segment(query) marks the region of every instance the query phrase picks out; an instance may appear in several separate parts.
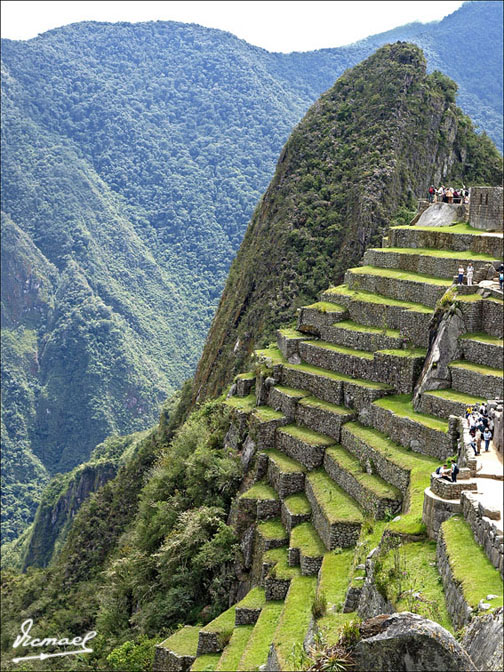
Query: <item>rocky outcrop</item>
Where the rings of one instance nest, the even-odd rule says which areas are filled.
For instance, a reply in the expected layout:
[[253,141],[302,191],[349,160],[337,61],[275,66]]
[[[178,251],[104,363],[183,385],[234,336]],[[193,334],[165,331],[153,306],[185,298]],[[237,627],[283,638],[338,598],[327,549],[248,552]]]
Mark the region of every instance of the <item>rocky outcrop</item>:
[[467,653],[449,632],[436,623],[409,612],[378,616],[362,623],[360,627],[361,639],[356,646],[354,653],[357,663],[357,669],[381,672],[431,672],[435,671],[452,672],[476,672],[477,668]]
[[476,617],[467,628],[461,643],[465,650],[474,662],[476,669],[482,672],[500,672],[504,667],[503,638],[502,639],[503,625],[503,610],[500,608],[492,613]]
[[416,224],[418,226],[433,226],[437,227],[442,226],[448,226],[454,222],[459,221],[463,221],[467,219],[466,209],[463,204],[450,204],[441,202],[433,204],[425,210],[422,213]]

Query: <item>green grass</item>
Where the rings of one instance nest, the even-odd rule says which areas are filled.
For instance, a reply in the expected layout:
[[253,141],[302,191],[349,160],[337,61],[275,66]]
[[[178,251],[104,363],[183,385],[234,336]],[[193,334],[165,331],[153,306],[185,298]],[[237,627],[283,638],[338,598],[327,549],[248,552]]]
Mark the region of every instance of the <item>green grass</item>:
[[[493,610],[503,605],[503,587],[500,575],[490,562],[481,546],[476,543],[470,528],[464,520],[458,517],[453,517],[442,523],[441,528],[445,541],[451,569],[456,581],[460,582],[466,602],[475,609],[481,599],[490,604]],[[491,600],[485,598],[490,594],[499,596]]]
[[489,334],[484,332],[476,332],[472,333],[467,333],[459,337],[459,339],[466,340],[472,340],[482,342],[488,344],[503,347],[504,343],[503,339],[500,339]]
[[418,348],[410,348],[408,349],[388,349],[377,351],[381,354],[407,358],[415,358],[420,357],[425,358],[427,354],[426,349]]
[[399,330],[395,329],[382,328],[373,326],[368,326],[360,324],[350,320],[346,320],[335,323],[333,326],[339,328],[357,332],[375,334],[395,338],[399,338],[400,334]]
[[313,304],[304,307],[304,308],[316,310],[322,313],[332,313],[345,312],[346,308],[342,306],[328,302],[320,301]]
[[312,345],[313,347],[320,348],[336,352],[342,354],[354,356],[365,359],[372,360],[373,358],[373,354],[367,351],[358,350],[346,346],[336,345],[328,342],[322,341],[318,341]]
[[373,493],[378,497],[388,498],[396,500],[401,500],[402,496],[398,489],[386,482],[380,477],[376,475],[371,475],[364,471],[358,459],[338,444],[327,449],[327,455],[340,465],[343,470],[349,473],[365,488]]
[[267,551],[263,556],[263,562],[270,563],[274,563],[274,567],[270,571],[270,575],[275,577],[275,578],[288,580],[300,575],[300,569],[298,566],[292,567],[288,565],[288,556],[287,547],[280,547]]
[[359,620],[355,612],[348,613],[330,613],[317,621],[317,626],[323,636],[327,646],[331,646],[337,644],[340,638],[342,629],[345,624],[355,619]]
[[433,396],[455,402],[464,404],[467,406],[472,406],[478,403],[479,405],[482,401],[486,401],[483,398],[465,394],[449,388],[450,389],[435,390],[424,393]]
[[224,671],[237,670],[238,665],[254,627],[254,625],[243,625],[235,627],[235,628],[229,642],[221,656],[217,666],[215,669]]
[[404,229],[426,231],[442,232],[452,234],[461,234],[484,235],[486,232],[482,230],[471,227],[468,223],[462,222],[463,223],[458,223],[448,226],[408,226],[410,225],[391,227],[391,229]]
[[245,397],[233,396],[227,399],[225,399],[223,403],[231,408],[241,410],[245,412],[250,412],[256,408],[256,398],[255,394],[251,394]]
[[394,248],[373,248],[373,251],[388,253],[393,253],[409,255],[416,255],[461,260],[483,261],[490,262],[494,261],[494,259],[491,255],[484,253],[474,253],[469,250],[463,251],[442,250],[431,248]]
[[242,380],[254,380],[255,378],[255,374],[252,372],[247,372],[239,374],[235,377],[235,380],[239,379]]
[[267,406],[259,406],[254,409],[253,414],[262,422],[266,422],[283,419],[285,416],[279,411],[277,411]]
[[260,609],[264,606],[265,602],[265,593],[264,589],[258,586],[251,589],[243,599],[238,603],[237,603],[236,607],[240,607],[252,609]]
[[282,523],[279,519],[272,519],[267,521],[259,523],[257,526],[257,530],[264,538],[268,539],[272,539],[287,540],[288,536],[286,531]]
[[193,672],[213,672],[216,668],[221,656],[220,652],[215,654],[204,654],[196,658],[196,659],[190,669]]
[[[391,551],[380,562],[381,566],[378,573],[378,581],[385,585],[388,599],[393,603],[397,611],[412,611],[437,622],[446,629],[453,632],[451,621],[447,610],[439,574],[435,565],[436,559],[436,542],[426,540],[402,545],[397,552]],[[401,576],[397,575],[394,566],[394,557],[399,560],[399,571]],[[406,591],[419,592],[422,599],[418,599]]]
[[278,429],[278,432],[282,434],[286,434],[306,443],[313,446],[328,446],[334,444],[335,440],[332,438],[320,433],[303,426],[291,424],[291,425],[284,426]]
[[302,644],[307,632],[312,617],[311,608],[316,594],[317,578],[309,576],[300,576],[293,578],[285,602],[285,606],[274,634],[273,642],[281,669],[293,669],[293,651],[296,644]]
[[270,345],[268,348],[256,350],[254,351],[255,357],[261,360],[264,360],[272,365],[281,364],[287,362],[282,353],[276,345]]
[[309,395],[310,393],[301,390],[280,385],[275,385],[275,390],[277,390],[284,395],[294,398],[301,398]]
[[503,373],[502,369],[497,369],[487,366],[479,364],[474,363],[466,360],[451,361],[449,365],[451,367],[466,369],[470,371],[484,375],[490,375],[496,377],[502,377]]
[[252,486],[245,492],[240,495],[240,499],[254,499],[269,500],[273,499],[276,500],[278,499],[278,495],[274,489],[270,485],[263,482],[258,482]]
[[302,406],[306,406],[312,408],[317,408],[323,410],[325,410],[338,415],[348,415],[352,413],[352,411],[344,406],[340,406],[330,402],[327,402],[316,397],[310,396],[306,396],[300,400],[299,404]]
[[292,548],[300,549],[301,553],[306,557],[319,557],[324,555],[328,551],[311,523],[305,522],[294,527],[291,531],[289,545]]
[[[394,442],[378,430],[366,427],[357,422],[345,423],[345,428],[358,439],[364,442],[391,462],[410,472],[410,481],[406,499],[408,510],[400,514],[400,520],[388,524],[389,529],[405,534],[422,534],[425,529],[422,519],[424,492],[426,488],[430,486],[430,476],[439,463],[433,458],[414,452]],[[373,527],[378,523],[374,522]]]
[[306,477],[310,484],[319,505],[322,508],[330,523],[341,521],[344,522],[360,522],[364,519],[362,513],[356,502],[335,483],[328,475],[323,468],[310,472]]
[[295,370],[328,378],[332,380],[353,383],[369,389],[386,390],[390,390],[394,389],[390,385],[383,383],[377,383],[372,381],[350,377],[343,374],[339,374],[327,369],[308,364],[301,364],[297,365],[286,364],[284,368]]
[[425,314],[429,313],[433,313],[433,309],[423,304],[395,299],[364,290],[352,290],[346,285],[341,285],[336,287],[326,290],[325,294],[337,296],[342,295],[350,297],[352,300],[381,305],[385,305],[404,308],[405,310],[409,310]]
[[201,629],[202,631],[212,633],[218,633],[224,636],[231,635],[234,628],[235,618],[235,613],[236,605],[234,605],[225,611]]
[[455,297],[455,301],[458,302],[470,303],[477,302],[483,300],[483,297],[479,294],[474,293],[476,294],[458,295]]
[[305,494],[303,493],[297,493],[286,497],[283,503],[292,515],[307,515],[311,513],[311,506]]
[[300,472],[305,473],[306,469],[303,465],[279,451],[275,449],[271,449],[263,451],[278,467],[282,473],[296,473]]
[[161,643],[161,646],[174,652],[179,655],[196,656],[200,626],[185,626],[180,629]]
[[443,287],[450,287],[454,282],[450,279],[446,279],[410,271],[405,271],[393,269],[387,269],[370,266],[363,266],[349,269],[349,272],[355,275],[367,275],[378,276],[386,278],[395,279],[406,281],[412,281],[435,285]]
[[354,555],[354,548],[346,549],[338,553],[330,552],[325,553],[322,564],[319,576],[318,594],[325,596],[329,608],[334,605],[340,612],[343,605],[351,574]]
[[432,429],[446,433],[448,430],[448,422],[427,414],[414,411],[411,399],[412,395],[403,394],[399,395],[390,396],[374,401],[373,404],[386,409],[392,412],[399,417],[405,417],[410,419]]
[[291,339],[308,339],[307,335],[293,328],[283,328],[278,330],[279,333],[286,338]]
[[265,604],[250,636],[242,656],[236,668],[229,668],[239,670],[245,672],[252,672],[258,670],[259,666],[263,665],[267,659],[271,643],[285,603],[272,601]]

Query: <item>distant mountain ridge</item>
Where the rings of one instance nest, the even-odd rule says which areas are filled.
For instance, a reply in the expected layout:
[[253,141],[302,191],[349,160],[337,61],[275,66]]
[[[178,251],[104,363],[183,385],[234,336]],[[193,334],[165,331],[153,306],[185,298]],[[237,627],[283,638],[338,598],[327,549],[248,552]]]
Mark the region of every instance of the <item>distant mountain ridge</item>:
[[82,23],[50,31],[27,42],[2,41],[3,227],[24,244],[7,245],[2,252],[11,271],[3,277],[2,326],[6,336],[3,411],[5,537],[13,538],[32,520],[44,481],[55,471],[67,471],[87,459],[95,445],[111,434],[134,432],[153,423],[161,401],[193,373],[232,260],[256,202],[269,181],[281,146],[311,103],[346,69],[361,61],[385,41],[407,38],[424,46],[430,67],[439,67],[460,82],[461,105],[498,141],[501,136],[502,42],[502,7],[500,3],[468,3],[438,24],[415,24],[345,47],[304,53],[271,54],[221,31],[174,23],[118,24]]

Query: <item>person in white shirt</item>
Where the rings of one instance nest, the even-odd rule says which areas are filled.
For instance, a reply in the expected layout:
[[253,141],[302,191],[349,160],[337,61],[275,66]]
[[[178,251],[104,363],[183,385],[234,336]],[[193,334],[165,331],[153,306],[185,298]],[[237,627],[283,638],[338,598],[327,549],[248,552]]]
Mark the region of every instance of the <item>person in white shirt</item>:
[[472,283],[474,271],[474,267],[471,262],[468,266],[467,269],[467,284],[468,286],[472,286]]

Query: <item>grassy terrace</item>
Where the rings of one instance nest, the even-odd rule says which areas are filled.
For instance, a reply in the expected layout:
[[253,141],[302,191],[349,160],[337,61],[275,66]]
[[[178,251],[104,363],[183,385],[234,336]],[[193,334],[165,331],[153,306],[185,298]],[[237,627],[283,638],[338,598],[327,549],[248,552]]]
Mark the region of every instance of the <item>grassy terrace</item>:
[[306,557],[322,557],[326,552],[326,548],[311,523],[307,522],[298,525],[292,529],[290,536],[289,547],[300,549],[301,553]]
[[480,397],[465,394],[449,388],[449,389],[436,390],[424,392],[430,396],[433,396],[455,402],[462,403],[468,406],[472,406],[477,403],[480,404],[484,399]]
[[438,460],[411,451],[390,440],[387,436],[378,430],[366,427],[357,422],[345,423],[345,429],[361,441],[365,443],[392,463],[410,472],[410,481],[408,491],[408,505],[407,512],[401,514],[400,520],[387,524],[390,530],[406,534],[421,534],[425,530],[422,520],[422,515],[424,495],[424,490],[430,486],[430,475],[438,465]]
[[337,405],[333,403],[324,401],[312,396],[301,398],[300,405],[312,408],[317,408],[328,411],[335,414],[342,415],[348,415],[352,413],[352,411],[346,407]]
[[403,394],[399,395],[390,396],[379,399],[373,402],[375,405],[390,411],[400,417],[408,418],[413,421],[435,430],[444,432],[448,432],[448,422],[427,414],[414,411],[412,403],[412,395]]
[[379,497],[401,500],[402,496],[398,489],[388,483],[378,476],[369,474],[363,469],[358,459],[338,444],[327,449],[327,455],[333,459],[343,470],[349,473],[365,488],[369,490]]
[[270,564],[270,563],[274,563],[274,567],[270,571],[270,576],[280,579],[284,579],[287,580],[300,575],[300,567],[290,567],[288,563],[288,555],[286,546],[268,550],[263,556],[263,562]]
[[[403,229],[427,231],[444,232],[442,233],[459,234],[484,235],[488,232],[471,227],[468,223],[462,222],[463,223],[458,223],[448,226],[412,226],[406,225],[402,226],[390,227],[393,229]],[[489,235],[496,235],[502,237],[502,234],[486,234]]]
[[425,358],[427,353],[426,349],[418,348],[410,348],[408,349],[389,349],[377,351],[381,354],[407,358],[415,358],[420,357]]
[[389,385],[382,383],[378,383],[367,380],[354,378],[328,370],[323,368],[308,364],[301,364],[297,365],[293,364],[285,364],[285,369],[291,369],[325,377],[336,381],[349,382],[371,389],[388,390],[394,389]]
[[242,656],[237,666],[229,669],[234,669],[244,671],[255,671],[266,662],[271,642],[284,606],[284,602],[274,602],[272,601],[265,604],[249,638]]
[[240,495],[240,499],[249,499],[272,500],[278,500],[278,495],[274,489],[268,484],[264,482],[258,482],[253,485],[245,492]]
[[191,672],[213,672],[219,662],[221,656],[220,652],[215,654],[204,654],[198,657],[194,662],[191,668],[190,667]]
[[251,394],[245,397],[241,397],[233,396],[223,401],[223,403],[231,408],[240,410],[246,412],[250,412],[256,408],[256,399],[255,394]]
[[310,344],[314,347],[320,348],[331,351],[346,355],[350,355],[365,359],[372,360],[373,358],[373,353],[366,351],[354,349],[346,346],[342,346],[323,341],[319,341]]
[[239,374],[235,377],[235,380],[254,380],[255,378],[255,374],[251,372],[247,372]]
[[[490,604],[493,610],[503,605],[503,585],[498,570],[493,567],[486,555],[482,547],[475,542],[471,529],[463,519],[455,516],[442,523],[441,527],[445,542],[450,565],[455,580],[461,583],[463,593],[466,601],[472,608],[476,609],[481,599]],[[486,599],[489,594],[499,596],[490,600]]]
[[[384,588],[388,598],[394,605],[398,611],[412,611],[425,617],[436,621],[445,628],[453,632],[451,621],[446,607],[443,590],[440,584],[440,576],[435,565],[436,559],[436,543],[432,541],[421,541],[402,545],[398,552],[391,551],[384,557],[380,559],[379,568],[377,575],[378,584]],[[394,555],[397,562],[397,554],[399,558],[399,577],[394,561]],[[420,593],[420,599],[415,598],[413,593]]]
[[240,607],[252,609],[260,609],[264,606],[265,602],[265,592],[263,588],[258,586],[251,589],[243,599],[238,603],[237,603],[236,607]]
[[334,444],[334,439],[303,426],[291,424],[280,428],[277,431],[282,434],[286,434],[312,446],[328,446]]
[[239,662],[252,632],[254,627],[253,625],[243,625],[235,627],[232,636],[221,657],[215,669],[218,671],[222,671],[237,670]]
[[283,328],[276,331],[285,338],[292,339],[307,339],[307,335],[293,328]]
[[310,623],[312,616],[311,608],[316,594],[317,578],[309,576],[299,576],[293,578],[285,602],[285,606],[274,634],[273,642],[281,669],[289,670],[294,668],[293,653],[297,644],[302,644]]
[[286,531],[280,519],[272,519],[257,524],[257,529],[258,533],[266,539],[271,540],[275,539],[280,540],[287,540],[288,536]]
[[325,552],[319,576],[318,595],[324,595],[328,603],[328,607],[335,606],[337,610],[341,610],[345,599],[351,573],[354,555],[354,548],[346,549],[338,553],[330,552]]
[[451,367],[466,369],[472,372],[477,373],[484,375],[488,375],[498,377],[502,377],[503,373],[502,369],[497,369],[487,366],[479,364],[474,363],[466,360],[461,360],[457,361],[453,361],[448,365]]
[[346,308],[343,306],[329,302],[320,301],[313,304],[304,307],[304,308],[316,310],[322,313],[334,313],[345,312]]
[[420,303],[410,302],[391,298],[363,290],[355,290],[349,289],[347,285],[340,285],[325,291],[325,295],[333,296],[336,298],[339,296],[347,296],[353,300],[381,305],[385,305],[404,308],[406,310],[410,310],[426,314],[433,313],[433,309]]
[[234,628],[235,618],[235,613],[236,605],[233,605],[232,607],[225,611],[201,629],[203,632],[216,633],[220,635],[223,641],[228,641]]
[[255,416],[262,422],[267,422],[275,420],[282,420],[285,416],[280,412],[275,410],[268,406],[259,406],[254,408],[253,415]]
[[267,348],[253,351],[257,359],[263,360],[272,365],[282,364],[287,362],[282,353],[276,345],[271,345]]
[[275,385],[275,390],[286,396],[293,398],[301,399],[303,397],[309,396],[310,393],[305,391],[280,385]]
[[442,258],[459,260],[492,262],[495,259],[491,255],[483,253],[474,253],[469,250],[465,251],[460,251],[442,250],[431,248],[401,248],[390,247],[386,248],[373,248],[373,251],[387,253],[394,253],[408,255],[417,255]]
[[319,505],[323,510],[330,523],[339,521],[346,522],[360,522],[364,519],[362,513],[356,502],[333,481],[323,469],[320,469],[310,472],[306,477],[310,484]]
[[400,334],[399,330],[395,329],[381,328],[373,326],[368,326],[360,324],[350,320],[346,320],[335,323],[333,326],[339,328],[351,331],[387,336],[387,337],[398,338]]
[[459,339],[464,340],[471,340],[481,342],[487,344],[503,347],[504,343],[503,339],[500,339],[484,332],[475,332],[473,333],[467,333],[459,337]]
[[161,646],[179,655],[196,656],[200,626],[184,626],[168,638],[161,643]]
[[445,279],[410,271],[406,271],[370,266],[363,266],[349,269],[349,272],[355,275],[374,275],[386,278],[395,279],[406,281],[412,281],[444,287],[450,287],[454,282],[450,279]]
[[288,496],[283,502],[289,512],[293,515],[311,514],[311,506],[305,494],[303,493],[299,493]]
[[296,473],[300,472],[305,473],[307,469],[301,464],[280,451],[273,449],[269,449],[262,452],[268,456],[268,458],[274,462],[282,473]]

